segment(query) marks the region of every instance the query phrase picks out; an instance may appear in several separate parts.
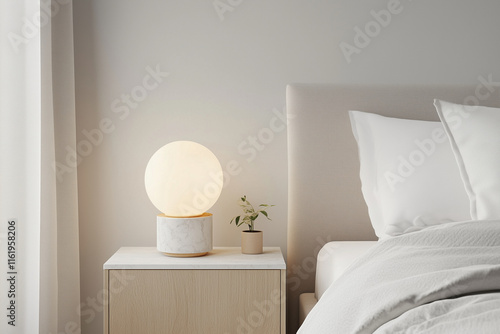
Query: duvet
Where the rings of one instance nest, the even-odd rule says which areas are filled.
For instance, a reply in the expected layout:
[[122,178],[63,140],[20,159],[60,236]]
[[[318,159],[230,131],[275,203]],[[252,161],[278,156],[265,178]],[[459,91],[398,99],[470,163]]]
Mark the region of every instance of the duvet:
[[305,334],[337,333],[341,334],[360,333],[421,333],[436,334],[451,333],[455,334],[466,333],[500,333],[500,221],[472,221],[445,224],[381,241],[364,256],[357,260],[335,283],[330,286],[305,320],[298,333]]

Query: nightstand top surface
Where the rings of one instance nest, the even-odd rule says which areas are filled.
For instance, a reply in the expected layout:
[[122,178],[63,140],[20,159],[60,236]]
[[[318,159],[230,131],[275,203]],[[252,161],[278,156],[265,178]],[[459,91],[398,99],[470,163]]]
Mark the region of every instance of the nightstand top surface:
[[216,247],[206,255],[199,257],[179,258],[166,256],[157,250],[156,247],[122,247],[104,263],[103,269],[287,269],[281,251],[279,247],[264,247],[264,253],[256,255],[241,254],[241,247]]

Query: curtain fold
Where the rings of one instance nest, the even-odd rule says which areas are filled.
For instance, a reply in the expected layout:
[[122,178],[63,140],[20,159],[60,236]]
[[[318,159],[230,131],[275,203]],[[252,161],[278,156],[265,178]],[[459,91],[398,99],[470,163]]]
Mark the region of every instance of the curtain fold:
[[[0,307],[10,318],[1,313],[0,333],[80,333],[80,305],[77,176],[76,166],[66,161],[67,152],[75,149],[76,143],[73,44],[72,2],[67,0],[40,1],[27,0],[23,1],[3,1],[0,5],[0,67],[0,275]],[[9,259],[14,253],[14,266],[9,268]],[[6,309],[13,304],[15,311]],[[11,234],[13,225],[17,234]]]

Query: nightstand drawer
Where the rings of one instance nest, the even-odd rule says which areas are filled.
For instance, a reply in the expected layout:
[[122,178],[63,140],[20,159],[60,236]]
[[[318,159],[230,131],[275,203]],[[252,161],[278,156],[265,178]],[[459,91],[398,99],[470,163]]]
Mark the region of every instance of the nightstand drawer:
[[[240,332],[265,333],[280,333],[281,303],[281,270],[109,270],[109,334],[165,333],[237,333],[240,327]],[[117,289],[122,283],[125,276],[128,284],[121,289]]]
[[246,333],[285,334],[286,297],[285,297],[286,268],[280,249],[275,247],[265,248],[262,255],[242,255],[240,248],[228,247],[214,248],[207,256],[196,258],[173,258],[165,256],[153,248],[123,247],[114,254],[104,265],[105,309],[104,334],[223,334]]

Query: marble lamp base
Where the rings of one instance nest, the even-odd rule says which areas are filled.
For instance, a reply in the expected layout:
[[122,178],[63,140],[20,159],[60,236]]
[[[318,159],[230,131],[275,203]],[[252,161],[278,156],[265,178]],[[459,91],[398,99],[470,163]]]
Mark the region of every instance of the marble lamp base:
[[205,255],[213,249],[212,242],[212,214],[208,213],[202,215],[193,217],[169,217],[163,214],[157,215],[157,249],[166,255],[176,257],[193,257]]

